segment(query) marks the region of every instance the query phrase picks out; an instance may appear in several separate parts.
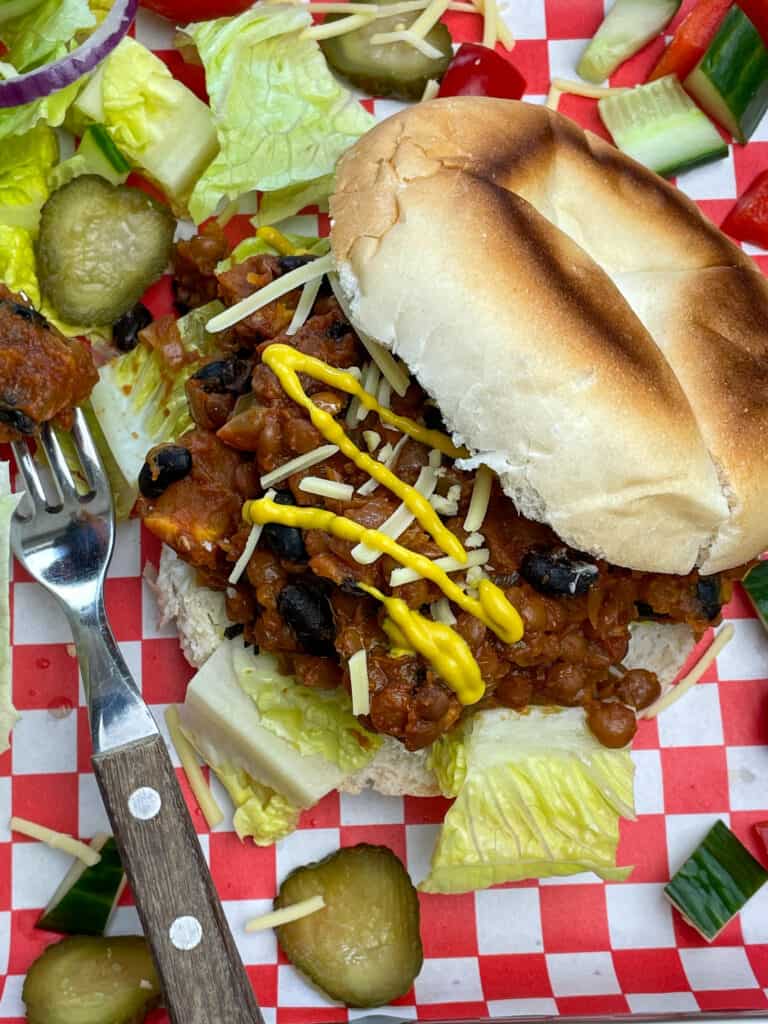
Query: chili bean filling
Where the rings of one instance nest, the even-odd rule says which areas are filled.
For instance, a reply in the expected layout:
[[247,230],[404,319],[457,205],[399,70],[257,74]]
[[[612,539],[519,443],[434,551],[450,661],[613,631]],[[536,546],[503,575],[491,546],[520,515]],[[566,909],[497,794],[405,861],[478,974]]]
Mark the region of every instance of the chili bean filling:
[[[369,358],[333,297],[321,293],[308,320],[294,335],[285,335],[301,293],[295,290],[263,308],[228,332],[221,351],[186,384],[196,429],[178,441],[191,455],[191,471],[158,494],[140,498],[138,508],[148,527],[198,570],[202,584],[226,592],[227,615],[246,641],[278,656],[282,668],[307,686],[350,688],[347,659],[360,648],[366,649],[370,690],[369,728],[397,737],[409,749],[420,749],[454,726],[464,711],[456,696],[418,654],[394,657],[382,626],[381,605],[356,588],[362,581],[397,596],[426,615],[443,593],[423,578],[392,589],[389,579],[397,564],[386,555],[364,566],[350,556],[353,545],[320,531],[267,527],[236,587],[226,582],[251,530],[241,519],[242,501],[262,496],[258,478],[325,442],[304,411],[288,399],[273,372],[260,361],[266,347],[277,340],[338,368],[364,367]],[[487,689],[480,706],[523,708],[531,704],[585,706],[591,731],[607,746],[624,746],[636,732],[636,713],[659,697],[660,685],[652,671],[623,669],[631,623],[643,617],[688,624],[698,635],[718,620],[740,570],[705,578],[635,572],[569,549],[548,527],[523,518],[495,482],[480,536],[489,558],[482,571],[502,589],[525,623],[523,640],[508,646],[476,618],[452,605],[456,631],[465,639],[481,669]],[[290,260],[257,255],[216,276],[214,263],[225,255],[223,239],[216,232],[179,244],[176,258],[177,294],[186,305],[200,305],[216,297],[230,306],[291,269]],[[281,502],[324,508],[368,527],[379,528],[400,503],[383,485],[366,495],[357,490],[369,478],[340,453],[279,483]],[[461,541],[475,478],[444,459],[439,471],[438,496],[445,499],[443,521]],[[415,382],[402,398],[392,393],[389,406],[396,412],[432,427],[440,423],[439,413]],[[372,413],[343,425],[362,451],[374,431],[380,437],[376,452],[403,439]],[[410,439],[400,446],[392,471],[411,485],[430,456],[427,447]],[[344,422],[350,397],[304,375],[301,384],[316,404]],[[353,486],[353,498],[343,501],[307,493],[298,486],[307,475]],[[416,522],[398,538],[406,548],[434,559],[444,554]],[[463,584],[465,572],[451,577]]]

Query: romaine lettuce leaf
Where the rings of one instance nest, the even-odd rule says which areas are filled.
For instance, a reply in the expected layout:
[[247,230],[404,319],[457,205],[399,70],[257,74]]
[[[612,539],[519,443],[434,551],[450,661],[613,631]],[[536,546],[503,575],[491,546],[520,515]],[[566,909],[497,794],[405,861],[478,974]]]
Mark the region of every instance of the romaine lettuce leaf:
[[[252,256],[264,254],[278,255],[278,251],[257,235],[242,240],[234,249],[228,258],[219,262],[216,268],[216,274],[229,270],[231,266],[244,261]],[[314,255],[325,255],[330,249],[330,239],[299,235],[288,233],[282,233],[295,249],[304,250]]]
[[306,206],[317,205],[322,212],[328,212],[328,199],[333,190],[335,174],[327,174],[313,180],[304,182],[271,192],[265,192],[261,198],[258,213],[253,219],[254,227],[267,226],[278,223],[297,214]]
[[56,134],[49,126],[40,124],[26,134],[9,138],[0,148],[0,224],[20,227],[32,232],[36,231],[39,223],[40,211],[49,194],[48,177],[59,156],[59,149]]
[[268,846],[292,833],[298,826],[300,810],[273,789],[256,781],[244,771],[225,766],[211,766],[217,777],[227,791],[235,807],[233,821],[236,833],[240,839],[251,838],[256,845]]
[[374,120],[332,74],[316,41],[299,37],[302,29],[311,24],[311,15],[301,7],[258,3],[237,17],[218,19],[189,26],[183,31],[194,42],[205,67],[207,86],[221,150],[197,183],[190,201],[190,212],[198,224],[215,211],[223,199],[231,200],[256,189],[268,192],[310,182],[332,173],[341,154],[374,124]]
[[94,27],[96,20],[86,0],[45,0],[30,12],[0,25],[0,38],[7,48],[4,59],[22,73],[60,58],[69,52],[77,45],[76,34],[82,30]]
[[9,465],[6,461],[0,464],[0,754],[9,748],[9,735],[19,717],[12,702],[11,680],[9,570],[10,562],[10,528],[11,518],[21,495],[11,493]]
[[0,223],[0,280],[13,292],[24,292],[35,308],[40,308],[40,293],[36,270],[36,264],[33,240],[29,231],[21,227],[15,227]]
[[449,893],[469,891],[515,880],[592,871],[606,879],[623,880],[632,869],[615,866],[620,817],[633,818],[633,765],[628,749],[614,750],[602,747],[587,728],[582,708],[550,710],[533,707],[525,715],[504,709],[478,713],[456,734],[449,734],[435,743],[430,761],[445,795],[457,798],[446,814],[433,856],[430,874],[420,887],[423,891]]
[[240,688],[252,698],[259,713],[261,725],[305,755],[319,755],[334,764],[345,774],[357,771],[370,761],[381,742],[379,738],[362,727],[352,713],[351,701],[346,693],[340,690],[318,690],[303,686],[280,674],[274,657],[264,654],[254,657],[246,652],[234,657],[234,666]]

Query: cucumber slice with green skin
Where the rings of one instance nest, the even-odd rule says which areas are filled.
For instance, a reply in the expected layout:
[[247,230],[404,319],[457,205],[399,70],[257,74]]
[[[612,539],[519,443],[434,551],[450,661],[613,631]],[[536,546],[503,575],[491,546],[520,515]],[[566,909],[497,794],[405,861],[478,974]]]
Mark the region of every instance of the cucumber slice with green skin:
[[711,160],[726,157],[728,149],[714,125],[685,92],[674,75],[670,75],[622,93],[615,93],[600,100],[598,104],[600,116],[619,149],[661,175],[669,176]]
[[711,942],[748,901],[768,880],[768,873],[724,824],[718,820],[702,842],[665,887],[664,891],[667,898],[680,912],[684,918],[702,937]]
[[685,88],[698,102],[708,114],[725,127],[738,142],[745,143],[755,131],[768,107],[768,50],[755,26],[739,7],[734,5],[726,16],[719,30],[701,61],[685,80]]
[[752,568],[743,581],[743,586],[764,627],[768,630],[768,561],[762,561]]
[[141,1024],[150,1008],[160,998],[160,987],[154,965],[145,939],[133,936],[113,938],[76,936],[48,947],[29,969],[22,991],[22,998],[26,1006],[28,1024]]
[[587,81],[598,84],[608,77],[619,65],[636,53],[663,30],[679,9],[681,0],[616,0],[582,55],[577,68],[578,74]]
[[[429,79],[439,80],[445,72],[453,56],[452,40],[448,27],[439,21],[425,37],[425,41],[441,52],[440,59],[426,56],[406,42],[379,44],[371,43],[371,36],[395,31],[415,20],[415,16],[395,15],[373,20],[366,25],[347,34],[320,41],[324,56],[333,69],[355,86],[373,96],[397,98],[406,101],[420,100]],[[331,14],[326,19],[326,24],[344,16]]]
[[86,159],[93,172],[100,174],[115,185],[122,184],[127,177],[131,170],[131,166],[113,141],[106,128],[102,125],[94,125],[86,129],[77,152]]
[[98,326],[110,324],[135,304],[148,286],[163,273],[169,261],[176,220],[169,210],[141,191],[124,185],[114,186],[98,175],[87,174],[75,178],[52,194],[42,208],[37,247],[38,273],[43,294],[64,321]]
[[280,926],[276,929],[280,945],[293,964],[331,997],[354,1007],[380,1006],[407,992],[421,968],[423,955],[419,931],[419,904],[417,894],[402,864],[392,851],[385,847],[361,844],[339,850],[322,861],[297,868],[283,883],[274,904],[276,910],[319,895],[324,898],[324,908],[300,919]]
[[125,884],[125,877],[114,837],[99,834],[91,842],[91,847],[102,855],[98,864],[88,867],[80,861],[75,861],[34,927],[40,929],[74,935],[103,935],[106,927]]

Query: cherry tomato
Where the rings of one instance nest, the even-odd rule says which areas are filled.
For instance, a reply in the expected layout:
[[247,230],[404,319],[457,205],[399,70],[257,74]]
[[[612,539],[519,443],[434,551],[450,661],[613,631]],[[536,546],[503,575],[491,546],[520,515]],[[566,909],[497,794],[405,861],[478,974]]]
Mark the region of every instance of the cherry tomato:
[[520,99],[525,92],[526,82],[518,70],[496,51],[477,43],[463,43],[458,49],[442,79],[439,92],[440,97],[465,95],[486,96],[507,99]]
[[196,21],[208,20],[235,15],[252,6],[253,0],[140,0],[140,5],[180,24]]

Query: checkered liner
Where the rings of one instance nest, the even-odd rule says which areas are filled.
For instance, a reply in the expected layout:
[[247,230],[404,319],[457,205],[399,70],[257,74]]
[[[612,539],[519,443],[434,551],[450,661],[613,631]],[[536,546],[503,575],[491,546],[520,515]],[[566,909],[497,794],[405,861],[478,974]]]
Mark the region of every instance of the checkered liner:
[[[637,865],[629,882],[606,885],[590,875],[525,882],[475,894],[421,897],[425,965],[411,992],[387,1012],[402,1018],[427,1019],[513,1015],[768,1009],[768,886],[711,946],[703,942],[665,903],[661,888],[717,818],[722,818],[759,857],[750,825],[768,815],[768,639],[740,591],[725,612],[737,635],[697,687],[656,721],[642,723],[634,747],[638,821],[623,824],[619,863]],[[65,855],[6,831],[12,813],[85,838],[109,827],[90,770],[87,716],[66,622],[54,602],[16,566],[13,585],[13,656],[15,702],[22,714],[10,750],[0,760],[0,1023],[19,1024],[24,1019],[21,991],[24,972],[53,936],[34,930],[34,922],[70,863]],[[270,907],[277,883],[295,866],[361,840],[389,845],[406,863],[415,882],[424,877],[446,802],[441,800],[332,794],[303,816],[300,830],[273,849],[240,844],[229,820],[211,832],[190,797],[194,821],[236,939],[268,1024],[351,1020],[362,1014],[330,1003],[305,982],[278,950],[273,932],[245,935],[244,921]],[[159,629],[156,606],[140,574],[145,561],[157,561],[159,546],[134,522],[122,525],[105,592],[109,614],[124,655],[162,727],[166,705],[182,700],[190,673],[170,629]],[[574,62],[603,15],[603,0],[508,0],[507,19],[518,40],[513,59],[528,81],[532,100],[543,102],[552,76],[575,77]],[[717,222],[759,171],[768,167],[768,118],[747,147],[733,148],[728,158],[683,175],[678,183]],[[172,30],[161,19],[141,14],[136,36],[157,51],[171,48]],[[620,70],[612,84],[632,84],[642,79],[662,48],[659,40]],[[564,97],[560,109],[604,136],[593,101]],[[125,894],[110,929],[117,934],[139,931],[131,894]],[[476,38],[471,17],[457,15],[453,27],[458,38]],[[385,117],[398,105],[377,100],[374,113]],[[317,231],[317,217],[301,218],[306,234]],[[752,253],[768,273],[768,256]],[[213,781],[223,807],[228,800]]]

